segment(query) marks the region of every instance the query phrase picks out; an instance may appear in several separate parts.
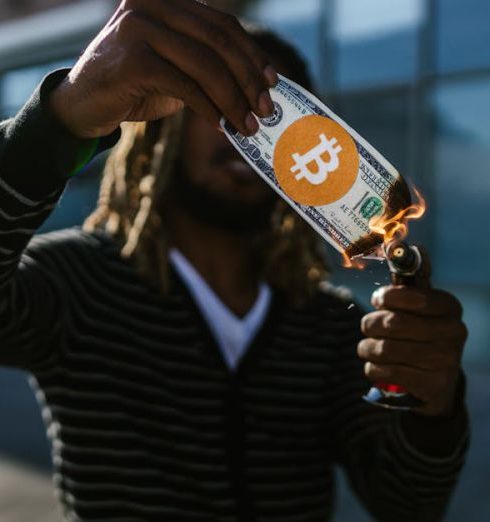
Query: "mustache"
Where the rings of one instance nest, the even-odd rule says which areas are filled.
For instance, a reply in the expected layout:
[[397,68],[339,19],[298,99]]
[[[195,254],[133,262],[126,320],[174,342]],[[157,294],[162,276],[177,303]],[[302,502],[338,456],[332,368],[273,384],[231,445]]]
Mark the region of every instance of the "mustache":
[[[190,178],[180,162],[177,162],[176,175],[172,177],[169,188],[171,197],[175,197],[181,206],[191,215],[200,221],[221,230],[243,236],[250,236],[265,231],[270,224],[277,197],[272,190],[262,202],[250,203],[228,199],[212,192],[196,183]],[[221,153],[216,152],[216,161],[223,163],[231,159],[235,159],[237,153],[231,154],[223,149]]]

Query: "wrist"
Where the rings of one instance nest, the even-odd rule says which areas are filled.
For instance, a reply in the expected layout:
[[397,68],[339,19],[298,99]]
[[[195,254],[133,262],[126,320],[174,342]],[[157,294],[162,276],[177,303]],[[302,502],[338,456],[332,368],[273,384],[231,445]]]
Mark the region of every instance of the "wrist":
[[68,75],[58,86],[51,91],[48,101],[48,108],[51,114],[65,130],[69,132],[72,136],[81,140],[92,140],[106,137],[113,133],[118,127],[116,124],[113,128],[103,128],[92,125],[86,121],[86,115],[90,113],[90,108],[85,105],[80,101],[88,98],[90,94],[82,94],[79,86],[75,87]]
[[75,137],[82,139],[88,139],[95,138],[98,136],[91,135],[82,129],[82,128],[77,122],[75,108],[76,106],[71,99],[69,81],[67,77],[54,89],[50,92],[48,100],[48,109],[52,115],[64,129],[71,133]]
[[45,78],[40,87],[40,111],[48,128],[44,135],[48,141],[54,164],[58,166],[57,170],[61,173],[64,179],[69,178],[81,171],[91,160],[97,154],[114,146],[119,139],[121,133],[119,127],[107,136],[97,137],[81,134],[74,129],[64,120],[63,114],[71,114],[63,109],[70,106],[71,100],[68,96],[61,96],[70,70],[62,69],[53,72]]
[[465,377],[461,370],[453,402],[442,414],[429,416],[414,412],[401,412],[398,418],[401,430],[409,444],[423,453],[441,457],[451,454],[468,432],[468,417],[465,405]]

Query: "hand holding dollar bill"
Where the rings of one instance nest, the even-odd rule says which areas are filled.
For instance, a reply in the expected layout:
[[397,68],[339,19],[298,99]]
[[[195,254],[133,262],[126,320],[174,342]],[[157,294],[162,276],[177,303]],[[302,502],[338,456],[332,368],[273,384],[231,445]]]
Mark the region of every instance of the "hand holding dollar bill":
[[326,240],[340,252],[350,258],[368,253],[383,241],[383,237],[372,232],[369,225],[372,218],[385,215],[390,216],[410,205],[410,193],[408,187],[394,167],[377,151],[319,100],[300,86],[281,75],[279,82],[271,91],[275,111],[271,117],[259,119],[260,129],[253,137],[245,137],[223,118],[221,125],[231,143],[262,178],[288,203]]

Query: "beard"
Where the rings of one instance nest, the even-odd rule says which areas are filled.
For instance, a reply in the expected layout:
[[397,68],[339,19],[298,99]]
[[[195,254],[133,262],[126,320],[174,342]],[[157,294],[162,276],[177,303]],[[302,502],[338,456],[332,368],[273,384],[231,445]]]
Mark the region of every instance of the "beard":
[[258,202],[247,202],[234,199],[215,193],[193,181],[179,162],[176,166],[175,173],[170,184],[170,197],[175,197],[179,205],[196,220],[217,229],[238,235],[247,236],[255,235],[264,231],[269,227],[277,198],[271,189],[269,196]]

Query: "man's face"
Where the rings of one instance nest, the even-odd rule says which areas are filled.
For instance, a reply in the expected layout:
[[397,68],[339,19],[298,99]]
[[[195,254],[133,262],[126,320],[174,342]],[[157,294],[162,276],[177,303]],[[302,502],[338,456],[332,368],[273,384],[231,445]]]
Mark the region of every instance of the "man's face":
[[[254,171],[234,148],[223,133],[215,128],[203,118],[191,111],[187,111],[179,164],[180,168],[174,181],[178,198],[184,208],[200,221],[232,232],[249,234],[264,230],[268,225],[278,198],[271,188]],[[277,70],[286,74],[285,69],[276,59],[272,61]]]
[[183,173],[193,185],[197,186],[205,192],[231,203],[237,203],[251,205],[260,205],[271,200],[271,190],[246,162],[234,148],[223,133],[219,131],[197,114],[188,111],[184,130],[181,163]]
[[224,135],[199,116],[189,111],[186,115],[182,146],[176,174],[173,178],[171,193],[176,204],[196,221],[221,231],[243,236],[252,236],[265,230],[268,226],[277,196],[241,157]]

